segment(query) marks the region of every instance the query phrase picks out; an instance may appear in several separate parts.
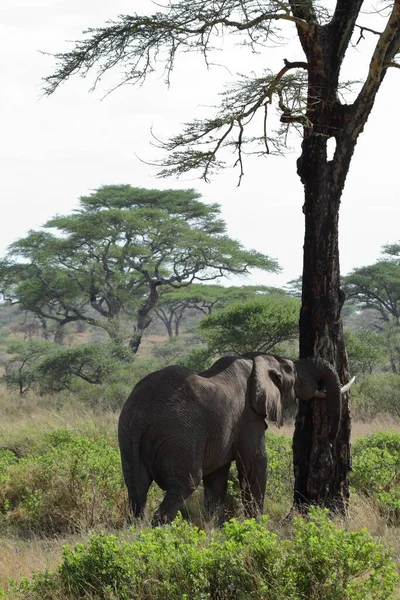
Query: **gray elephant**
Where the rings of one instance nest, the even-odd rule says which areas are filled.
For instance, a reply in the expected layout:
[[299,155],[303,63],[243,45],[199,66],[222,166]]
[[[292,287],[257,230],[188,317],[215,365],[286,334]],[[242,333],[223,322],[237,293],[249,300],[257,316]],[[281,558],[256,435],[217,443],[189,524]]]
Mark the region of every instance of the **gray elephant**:
[[291,360],[261,353],[250,353],[237,357],[228,356],[220,359],[208,370],[198,374],[180,366],[170,366],[149,374],[138,383],[122,408],[118,430],[122,467],[131,507],[135,517],[143,517],[149,485],[154,481],[167,493],[153,518],[154,525],[172,521],[184,501],[203,480],[205,505],[208,516],[223,518],[224,502],[226,494],[229,469],[232,461],[236,462],[245,512],[248,518],[262,512],[267,476],[267,461],[264,438],[267,419],[282,425],[283,411],[295,402],[296,397],[302,400],[320,398],[327,402],[331,428],[330,441],[334,441],[339,426],[341,410],[341,395],[348,387],[341,389],[337,373],[329,363],[320,359]]

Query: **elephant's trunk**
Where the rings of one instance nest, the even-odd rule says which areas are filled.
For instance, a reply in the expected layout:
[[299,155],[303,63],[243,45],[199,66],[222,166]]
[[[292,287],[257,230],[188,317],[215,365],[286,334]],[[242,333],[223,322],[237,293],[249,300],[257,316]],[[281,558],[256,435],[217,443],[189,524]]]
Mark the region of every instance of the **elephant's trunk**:
[[[330,421],[330,429],[329,440],[332,444],[336,438],[339,429],[341,416],[341,386],[338,374],[332,365],[326,360],[319,358],[308,358],[294,361],[296,372],[295,394],[301,400],[307,401],[317,397],[325,397]],[[321,390],[325,391],[321,395]]]

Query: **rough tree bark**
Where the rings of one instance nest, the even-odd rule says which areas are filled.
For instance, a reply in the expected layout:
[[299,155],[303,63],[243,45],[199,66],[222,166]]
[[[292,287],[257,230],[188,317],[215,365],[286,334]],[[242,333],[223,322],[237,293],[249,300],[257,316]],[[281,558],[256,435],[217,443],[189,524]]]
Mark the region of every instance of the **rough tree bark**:
[[[303,209],[305,222],[302,304],[300,320],[300,357],[321,356],[335,365],[342,383],[348,380],[348,364],[345,349],[340,311],[345,298],[340,288],[340,274],[338,236],[338,225],[340,201],[356,144],[374,104],[374,100],[395,52],[399,47],[400,25],[400,3],[396,1],[390,18],[378,42],[370,64],[369,74],[354,104],[341,104],[337,95],[340,69],[362,2],[338,0],[333,18],[327,25],[318,25],[315,20],[311,28],[304,31],[298,28],[299,37],[306,55],[308,64],[308,93],[306,123],[302,145],[302,152],[297,165],[299,175],[304,186],[305,198]],[[348,398],[344,395],[340,428],[334,448],[328,442],[329,425],[327,411],[323,402],[300,403],[293,442],[294,468],[295,477],[294,504],[297,509],[305,510],[309,504],[318,504],[346,514],[349,494],[350,450],[350,437],[351,425]],[[309,22],[314,21],[307,2],[292,2],[293,13]],[[327,161],[327,140],[335,138],[336,146],[332,160]]]

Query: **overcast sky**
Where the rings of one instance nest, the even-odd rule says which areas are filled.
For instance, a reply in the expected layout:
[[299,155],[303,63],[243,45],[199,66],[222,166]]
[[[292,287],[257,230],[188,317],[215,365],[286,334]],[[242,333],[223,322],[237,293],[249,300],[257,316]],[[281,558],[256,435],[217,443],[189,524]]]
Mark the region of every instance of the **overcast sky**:
[[[0,0],[0,34],[1,172],[2,206],[0,226],[0,255],[4,254],[7,245],[56,214],[65,214],[77,207],[79,197],[104,184],[123,184],[151,188],[194,188],[201,192],[204,202],[220,202],[230,236],[278,260],[282,268],[280,275],[254,273],[246,282],[280,286],[301,274],[304,223],[302,211],[303,191],[295,169],[300,144],[294,140],[294,150],[285,157],[251,158],[245,164],[245,174],[240,187],[236,186],[238,173],[231,169],[213,178],[210,185],[188,176],[180,180],[155,178],[156,169],[141,162],[136,156],[150,162],[160,157],[151,145],[151,127],[160,137],[179,132],[181,124],[199,115],[212,114],[206,107],[216,103],[223,81],[238,72],[247,73],[252,68],[260,75],[262,67],[281,68],[283,58],[299,61],[303,58],[297,44],[289,40],[289,47],[267,49],[258,58],[227,45],[217,61],[228,65],[230,71],[219,66],[208,72],[199,58],[187,55],[179,60],[169,90],[164,84],[161,72],[140,89],[126,85],[104,99],[105,86],[89,94],[90,81],[73,78],[50,97],[42,97],[41,78],[49,74],[54,64],[52,57],[39,53],[62,51],[71,46],[65,41],[79,38],[86,27],[100,25],[119,14],[154,12],[154,8],[145,0]],[[400,240],[399,168],[399,111],[400,71],[391,68],[386,78],[371,116],[357,146],[342,201],[340,224],[341,271],[345,274],[355,267],[376,262],[383,244]],[[374,38],[361,43],[348,57],[345,68],[351,78],[363,78]],[[362,24],[372,17],[362,15]]]

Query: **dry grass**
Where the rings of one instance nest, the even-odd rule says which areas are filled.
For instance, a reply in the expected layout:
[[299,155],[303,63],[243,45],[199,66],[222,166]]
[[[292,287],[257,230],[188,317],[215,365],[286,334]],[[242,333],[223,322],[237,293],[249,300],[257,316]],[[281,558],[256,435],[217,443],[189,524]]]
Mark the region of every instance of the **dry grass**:
[[74,544],[87,541],[87,537],[77,535],[66,538],[39,540],[26,540],[4,539],[0,540],[0,585],[7,591],[10,578],[17,580],[17,581],[24,577],[30,577],[34,571],[43,571],[46,569],[54,569],[61,559],[62,549],[65,544]]
[[[354,440],[363,437],[368,436],[380,431],[400,432],[400,419],[388,414],[383,414],[378,416],[370,421],[352,421],[352,439]],[[292,438],[294,430],[294,421],[286,424],[283,427],[279,428],[272,424],[270,424],[268,430],[274,433],[285,435]]]
[[57,409],[55,397],[42,397],[35,394],[27,394],[22,397],[15,393],[0,389],[0,446],[14,450],[19,455],[25,455],[28,447],[31,448],[40,443],[43,437],[44,433],[63,428],[85,432],[89,435],[106,437],[114,446],[117,442],[116,432],[117,428],[118,413],[110,411],[96,411],[77,404],[76,399],[68,404],[67,399]]

